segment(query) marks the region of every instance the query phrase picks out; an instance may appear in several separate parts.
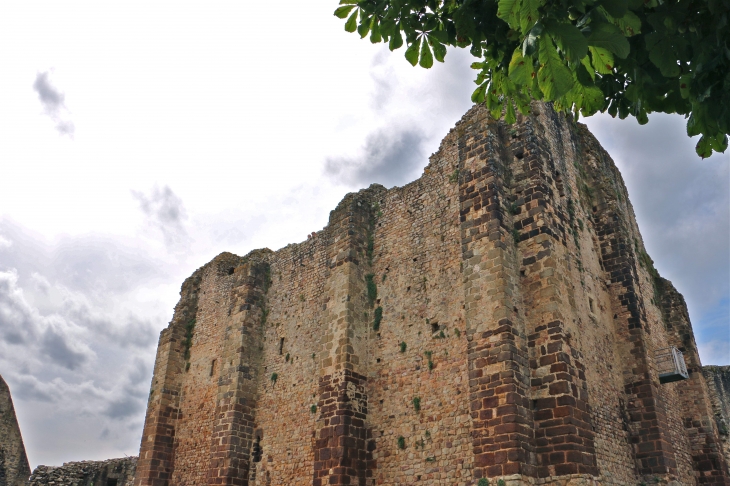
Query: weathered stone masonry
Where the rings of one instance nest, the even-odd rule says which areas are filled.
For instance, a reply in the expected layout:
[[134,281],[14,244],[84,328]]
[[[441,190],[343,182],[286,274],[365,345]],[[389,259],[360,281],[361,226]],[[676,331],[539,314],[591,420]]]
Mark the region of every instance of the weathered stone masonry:
[[23,441],[13,405],[9,387],[0,375],[0,486],[17,486],[26,484],[30,474],[30,469]]
[[[443,141],[419,180],[391,190],[376,185],[346,197],[331,214],[329,224],[304,242],[275,251],[258,250],[242,258],[225,252],[197,271],[184,284],[172,323],[161,334],[135,485],[335,485],[416,484],[475,485],[483,478],[502,479],[508,484],[730,484],[711,395],[703,375],[684,301],[668,282],[659,277],[645,251],[621,177],[610,158],[585,127],[556,114],[549,105],[535,104],[533,114],[510,127],[489,118],[484,108],[473,107]],[[689,379],[667,383],[663,359],[673,347],[684,353]]]

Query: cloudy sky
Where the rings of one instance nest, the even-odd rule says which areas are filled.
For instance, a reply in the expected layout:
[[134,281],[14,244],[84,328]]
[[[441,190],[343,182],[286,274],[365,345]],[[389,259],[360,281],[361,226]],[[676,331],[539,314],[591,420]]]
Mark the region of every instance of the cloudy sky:
[[[0,7],[0,244],[0,373],[10,385],[31,465],[137,454],[158,333],[169,321],[183,279],[224,249],[242,255],[260,246],[277,249],[325,226],[329,212],[346,193],[376,182],[392,187],[416,179],[442,137],[469,107],[473,76],[467,52],[449,52],[446,63],[428,71],[411,67],[402,57],[344,32],[342,22],[331,15],[337,2],[282,0],[278,2],[124,2],[113,5],[96,2],[1,2]],[[684,119],[653,115],[648,126],[598,116],[587,122],[621,168],[655,267],[686,296],[704,364],[730,364],[730,157],[723,155],[700,161],[684,133]]]

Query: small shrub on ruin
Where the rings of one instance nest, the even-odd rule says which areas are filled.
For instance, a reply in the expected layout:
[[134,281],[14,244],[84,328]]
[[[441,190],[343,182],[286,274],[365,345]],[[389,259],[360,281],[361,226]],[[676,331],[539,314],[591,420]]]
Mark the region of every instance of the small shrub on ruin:
[[274,372],[271,376],[270,379],[273,385],[274,384],[275,384],[278,378],[278,374]]
[[444,339],[446,337],[444,332],[445,331],[441,330],[438,336],[438,338]]
[[518,244],[520,240],[520,234],[518,230],[514,228],[512,230],[512,236],[515,244]]
[[460,172],[458,168],[456,169],[455,169],[449,177],[449,182],[452,183],[457,183],[459,179],[459,174]]
[[457,327],[456,329],[455,327],[454,332],[457,338],[459,338],[461,334],[460,330]]
[[186,373],[188,371],[189,371],[191,364],[190,362],[187,362],[185,368]]
[[428,462],[435,462],[435,457],[431,456],[430,456],[425,459],[427,463]]
[[374,313],[374,317],[373,326],[374,331],[378,331],[382,320],[383,313],[383,309],[380,305],[375,309]]
[[414,408],[417,411],[415,412],[420,412],[421,406],[421,401],[420,397],[413,397],[412,401]]
[[300,294],[299,296],[299,300],[302,302],[305,302],[306,299],[304,294]]
[[314,414],[315,414],[317,410],[317,406],[315,405],[311,405],[310,410],[311,413]]
[[497,482],[497,486],[506,486],[506,484],[504,480],[500,478]]
[[407,344],[405,342],[401,342],[400,345],[400,352],[403,353],[405,352],[407,348]]
[[484,478],[482,478],[477,482],[478,486],[489,486],[489,482],[488,479]]
[[367,295],[371,306],[377,298],[377,286],[374,280],[374,274],[368,274],[365,276],[367,287]]
[[290,354],[288,352],[285,357],[285,361],[288,362],[289,362],[290,358]]
[[192,318],[185,326],[185,333],[183,343],[185,349],[184,352],[184,359],[189,361],[190,357],[190,349],[192,345],[192,341],[194,329],[195,328],[196,320]]
[[428,362],[428,367],[429,371],[432,371],[434,367],[434,363],[433,361],[429,359]]
[[403,436],[399,436],[397,440],[398,448],[402,450],[405,449],[406,446],[405,439]]

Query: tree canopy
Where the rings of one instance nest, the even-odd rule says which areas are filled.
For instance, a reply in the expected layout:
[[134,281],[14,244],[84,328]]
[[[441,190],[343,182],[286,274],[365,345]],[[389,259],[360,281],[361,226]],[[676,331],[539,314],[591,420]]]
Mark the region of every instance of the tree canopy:
[[448,46],[468,49],[478,60],[471,66],[478,71],[472,101],[485,104],[495,118],[502,116],[509,123],[515,122],[516,110],[528,114],[531,99],[552,101],[557,109],[584,116],[605,112],[622,119],[633,115],[641,125],[648,122],[648,114],[654,112],[675,113],[687,116],[688,136],[702,135],[695,149],[702,158],[727,150],[730,127],[730,0],[341,0],[334,14],[345,21],[345,31],[355,32],[374,43],[387,42],[391,51],[405,47],[405,58],[413,65],[430,68],[435,60],[443,63]]

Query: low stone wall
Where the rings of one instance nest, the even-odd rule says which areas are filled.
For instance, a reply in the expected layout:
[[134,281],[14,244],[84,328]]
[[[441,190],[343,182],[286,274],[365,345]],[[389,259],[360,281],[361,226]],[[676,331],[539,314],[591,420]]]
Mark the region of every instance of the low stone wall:
[[103,461],[86,461],[65,463],[59,467],[41,465],[36,468],[30,478],[30,485],[79,486],[132,486],[137,463],[137,457],[124,457],[126,458],[111,459]]

